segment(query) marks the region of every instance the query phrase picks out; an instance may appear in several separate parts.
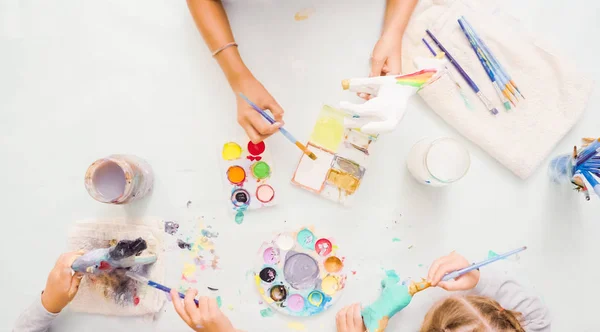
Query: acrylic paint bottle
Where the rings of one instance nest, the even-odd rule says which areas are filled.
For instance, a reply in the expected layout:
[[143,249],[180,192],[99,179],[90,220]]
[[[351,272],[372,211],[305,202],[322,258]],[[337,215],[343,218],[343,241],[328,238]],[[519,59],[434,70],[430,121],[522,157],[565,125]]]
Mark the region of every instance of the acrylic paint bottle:
[[426,138],[416,143],[410,150],[407,160],[407,166],[410,172],[417,181],[423,184],[436,187],[444,186],[457,181],[466,175],[470,166],[470,156],[468,150],[456,140],[448,137],[440,138]]
[[131,155],[112,155],[98,160],[89,166],[85,176],[85,185],[88,192],[93,198],[102,203],[125,204],[144,197],[153,187],[153,174],[150,165],[144,160],[138,157]]
[[573,155],[565,154],[556,157],[550,161],[548,169],[548,174],[552,181],[559,183],[570,183],[571,179],[573,176],[573,171],[575,163],[572,156]]

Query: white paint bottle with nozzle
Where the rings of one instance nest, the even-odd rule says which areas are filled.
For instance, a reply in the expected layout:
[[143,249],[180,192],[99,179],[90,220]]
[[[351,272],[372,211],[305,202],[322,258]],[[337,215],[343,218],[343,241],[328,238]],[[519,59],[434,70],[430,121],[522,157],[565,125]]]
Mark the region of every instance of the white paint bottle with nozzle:
[[136,156],[130,155],[121,155],[115,154],[98,160],[91,164],[88,169],[85,176],[85,186],[89,194],[96,200],[103,203],[118,204],[126,204],[143,197],[152,189],[154,180],[152,170],[149,164],[144,160]]

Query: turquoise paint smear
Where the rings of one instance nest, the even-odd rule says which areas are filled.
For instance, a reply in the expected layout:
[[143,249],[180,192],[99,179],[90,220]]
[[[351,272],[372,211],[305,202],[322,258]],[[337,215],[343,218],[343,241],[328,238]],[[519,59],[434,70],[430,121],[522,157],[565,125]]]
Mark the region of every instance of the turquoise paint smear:
[[263,318],[273,317],[272,316],[276,313],[270,308],[265,308],[267,309],[260,310],[260,313]]
[[400,239],[396,237],[395,236],[392,240],[392,242],[399,242],[402,240]]
[[380,326],[380,323],[384,318],[391,319],[395,314],[403,309],[411,302],[412,298],[406,285],[399,283],[400,278],[394,270],[386,270],[386,278],[381,281],[381,284],[383,288],[381,295],[374,303],[364,308],[362,311],[363,320],[369,332],[378,331],[382,331],[386,326]]
[[488,259],[491,258],[497,257],[498,255],[498,254],[491,250],[489,250],[488,255]]
[[383,279],[382,282],[382,287],[386,287],[383,284],[383,282],[387,280],[392,281],[395,283],[397,283],[400,281],[400,277],[398,275],[395,270],[389,270],[385,271],[386,275],[386,279]]
[[239,210],[235,216],[235,221],[237,224],[241,224],[243,222],[244,218],[244,214],[242,210]]
[[221,308],[222,304],[222,300],[220,296],[217,296],[216,299],[217,303],[219,308]]

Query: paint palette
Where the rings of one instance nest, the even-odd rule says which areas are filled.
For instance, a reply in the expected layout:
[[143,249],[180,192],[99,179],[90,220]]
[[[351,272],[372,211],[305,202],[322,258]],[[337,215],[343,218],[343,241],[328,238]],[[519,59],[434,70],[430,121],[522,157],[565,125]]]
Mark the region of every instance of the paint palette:
[[343,259],[337,253],[338,248],[331,238],[317,237],[313,230],[308,228],[303,228],[297,232],[281,233],[277,235],[269,242],[265,242],[259,251],[259,263],[255,273],[255,284],[263,300],[278,312],[293,316],[310,316],[318,314],[328,309],[341,296],[347,278],[344,268]]
[[344,118],[352,116],[329,106],[325,105],[321,111],[307,145],[310,150],[317,155],[317,160],[312,160],[303,154],[292,178],[292,183],[326,198],[345,205],[350,203],[353,196],[358,189],[365,173],[369,155],[369,147],[378,137],[365,134],[356,129],[344,128]]
[[268,152],[265,141],[255,144],[247,140],[228,141],[224,144],[221,151],[222,171],[224,182],[227,189],[227,196],[228,204],[232,210],[236,215],[235,219],[238,224],[243,221],[244,213],[248,210],[252,210],[274,205],[276,196],[274,187],[270,184],[270,178],[273,171],[273,162],[271,156]]

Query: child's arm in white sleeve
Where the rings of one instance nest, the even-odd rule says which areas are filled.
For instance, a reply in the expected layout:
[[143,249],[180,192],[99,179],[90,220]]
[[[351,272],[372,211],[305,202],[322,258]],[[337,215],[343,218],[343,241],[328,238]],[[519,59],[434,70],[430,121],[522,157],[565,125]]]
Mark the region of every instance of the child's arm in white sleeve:
[[526,331],[541,332],[547,332],[551,331],[551,319],[547,308],[539,297],[526,290],[514,280],[498,272],[487,269],[481,272],[480,280],[472,292],[478,295],[490,297],[494,299],[507,309],[519,312],[523,315],[522,320],[522,324]]
[[19,317],[12,332],[46,332],[49,328],[54,319],[59,315],[57,314],[51,313],[46,310],[43,305],[40,298],[30,305]]

